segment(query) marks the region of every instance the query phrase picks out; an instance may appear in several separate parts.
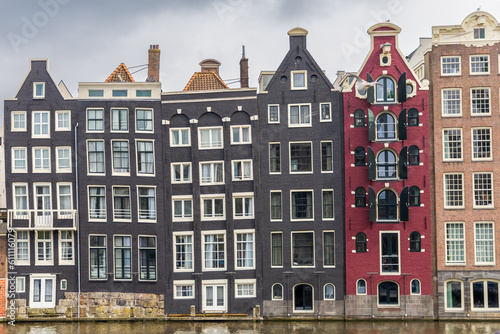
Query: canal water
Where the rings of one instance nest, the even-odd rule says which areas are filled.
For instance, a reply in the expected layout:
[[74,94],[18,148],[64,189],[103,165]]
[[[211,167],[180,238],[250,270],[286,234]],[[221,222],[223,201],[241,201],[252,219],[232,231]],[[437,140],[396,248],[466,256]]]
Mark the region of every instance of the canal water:
[[6,324],[0,324],[0,334],[74,334],[154,334],[158,333],[181,334],[193,334],[197,333],[210,334],[279,334],[283,333],[290,334],[294,333],[301,334],[335,334],[339,333],[356,334],[414,334],[418,333],[431,334],[491,334],[500,329],[500,322],[452,322],[410,321],[403,322],[395,321],[352,321],[348,322],[338,321],[330,322],[326,321],[320,322],[311,321],[303,322],[281,322],[271,321],[254,323],[250,322],[114,322],[110,322],[50,323],[46,322],[40,323],[16,323],[14,327]]

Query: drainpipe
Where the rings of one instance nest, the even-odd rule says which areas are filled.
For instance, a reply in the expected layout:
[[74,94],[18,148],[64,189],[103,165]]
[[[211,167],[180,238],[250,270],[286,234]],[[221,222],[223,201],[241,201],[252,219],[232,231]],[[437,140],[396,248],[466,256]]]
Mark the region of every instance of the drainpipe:
[[78,298],[77,313],[77,317],[80,318],[80,310],[81,288],[81,266],[80,243],[80,237],[79,214],[79,194],[78,171],[78,145],[77,136],[78,122],[74,128],[75,132],[74,137],[75,135],[75,147],[74,151],[75,157],[75,189],[76,195],[75,193],[76,207],[76,220],[77,226],[76,230],[77,238],[77,251],[78,265],[77,269],[78,273],[77,275],[78,285]]

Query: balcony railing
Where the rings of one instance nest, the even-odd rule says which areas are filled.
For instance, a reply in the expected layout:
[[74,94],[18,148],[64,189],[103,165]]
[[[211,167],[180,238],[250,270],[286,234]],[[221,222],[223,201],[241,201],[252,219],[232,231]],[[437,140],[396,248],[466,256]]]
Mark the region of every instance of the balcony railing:
[[47,230],[50,229],[67,229],[76,230],[76,226],[77,210],[8,210],[7,220],[8,228],[13,229]]

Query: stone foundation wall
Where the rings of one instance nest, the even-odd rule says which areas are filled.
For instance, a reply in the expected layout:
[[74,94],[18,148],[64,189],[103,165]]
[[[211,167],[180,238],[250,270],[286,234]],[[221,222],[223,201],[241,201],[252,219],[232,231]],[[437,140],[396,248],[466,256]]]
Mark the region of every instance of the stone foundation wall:
[[[262,317],[293,317],[297,316],[304,317],[343,317],[344,315],[344,302],[335,300],[329,301],[319,301],[314,303],[314,310],[311,312],[294,312],[293,307],[293,301],[268,300],[263,302]],[[288,303],[288,309],[287,306],[287,301]]]
[[400,296],[400,305],[397,307],[391,307],[381,308],[377,306],[377,296],[362,295],[349,295],[345,297],[346,318],[364,318],[368,317],[383,318],[433,318],[433,302],[431,296],[414,295],[406,296]]

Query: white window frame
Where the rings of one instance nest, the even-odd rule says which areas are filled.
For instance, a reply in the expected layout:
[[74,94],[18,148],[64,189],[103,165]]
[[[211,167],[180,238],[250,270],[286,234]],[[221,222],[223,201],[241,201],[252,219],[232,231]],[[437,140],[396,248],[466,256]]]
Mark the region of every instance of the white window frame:
[[[126,185],[113,185],[112,188],[112,195],[113,217],[113,221],[120,222],[131,222],[132,220],[132,204],[131,191],[131,187]],[[124,188],[128,189],[129,194],[128,195],[130,208],[129,209],[129,214],[130,218],[117,218],[115,206],[115,189],[117,189],[118,188]],[[125,212],[124,212],[120,215],[124,215],[127,213]],[[124,196],[119,196],[122,197]]]
[[[231,168],[232,180],[235,181],[244,181],[253,180],[253,161],[250,159],[246,159],[244,160],[232,160],[231,162],[232,170]],[[250,167],[250,175],[246,176],[244,172],[245,170],[244,165],[249,163]],[[238,172],[239,171],[240,172],[240,176],[236,175],[235,174],[236,169],[235,164],[239,164]]]
[[[271,287],[271,299],[274,300],[283,300],[283,291],[284,293],[283,285],[280,283],[274,283]],[[277,285],[281,286],[282,294],[281,298],[275,298],[274,295],[274,286],[275,286]]]
[[[27,130],[27,120],[26,111],[12,111],[11,114],[11,132],[26,132]],[[20,115],[24,116],[24,122],[23,120],[24,127],[15,127],[16,123],[15,118],[16,115]]]
[[[290,220],[293,221],[314,221],[315,211],[314,194],[314,190],[312,189],[293,189],[291,190],[290,191]],[[312,211],[312,217],[310,218],[293,218],[293,193],[297,193],[295,192],[311,192],[312,196],[311,195]]]
[[[98,140],[87,140],[86,145],[86,150],[87,170],[87,175],[105,175],[106,173],[106,166],[105,141],[101,139],[96,139]],[[91,172],[90,169],[90,162],[91,164],[89,157],[89,143],[91,142],[102,142],[103,146],[102,155],[103,153],[103,172]],[[92,151],[95,152],[100,152],[98,151]]]
[[[464,192],[464,174],[462,173],[444,173],[443,176],[443,184],[444,208],[447,209],[462,209],[465,207]],[[456,184],[456,186],[460,186],[460,189],[449,188],[446,188],[446,177],[449,176],[454,176],[458,174],[461,178],[461,183],[460,185]],[[448,201],[446,197],[450,195],[449,193],[452,192],[460,192],[461,199],[462,205],[455,205],[457,206],[448,205],[447,203],[451,201],[452,200]],[[454,181],[456,180],[451,180]]]
[[[319,103],[319,110],[320,122],[332,122],[332,112],[331,103],[329,102],[321,102],[323,103]],[[329,118],[325,118],[323,117],[322,106],[324,105],[328,105],[329,112],[328,117]]]
[[[13,183],[12,186],[12,196],[13,200],[14,216],[15,219],[28,219],[29,215],[29,192],[28,183]],[[26,208],[24,209],[17,208],[16,194],[15,191],[17,187],[21,187],[25,189],[26,194],[18,197],[24,197],[26,200]],[[25,215],[23,214],[18,214],[18,212],[22,213],[26,213]]]
[[[195,293],[195,289],[196,283],[195,285],[195,280],[173,280],[173,299],[195,299],[196,295]],[[179,296],[177,293],[177,287],[191,287],[192,296]]]
[[[445,239],[445,260],[446,266],[465,266],[467,258],[466,246],[467,248],[466,241],[466,237],[465,222],[453,221],[451,222],[445,222],[445,227],[444,231]],[[452,243],[455,250],[455,252],[460,243],[462,243],[463,250],[462,253],[463,261],[451,261],[451,257],[448,256],[448,252],[454,250],[448,248],[449,242]],[[452,227],[450,226],[454,224],[453,229],[456,230],[457,228],[461,228],[463,233],[463,238],[448,238],[448,226]]]
[[[327,283],[323,285],[323,300],[336,300],[336,288],[334,284],[332,283]],[[333,298],[327,298],[326,295],[326,287],[329,285],[333,286],[334,291]]]
[[[102,133],[104,132],[105,124],[105,113],[103,108],[95,107],[93,108],[87,108],[86,111],[86,132],[91,133]],[[89,127],[89,112],[90,110],[94,110],[94,111],[98,110],[102,112],[102,118],[100,119],[102,122],[102,129],[94,130],[90,130]],[[92,120],[100,120],[96,118],[95,118]]]
[[[137,176],[150,177],[154,177],[156,172],[156,155],[155,144],[155,140],[136,139],[135,141],[136,159],[136,172]],[[153,160],[152,165],[153,163],[153,170],[151,173],[147,172],[141,172],[139,169],[139,155],[140,153],[138,149],[138,145],[142,142],[148,143],[146,142],[148,142],[152,144],[152,152],[146,151],[148,154],[152,153]]]
[[[493,154],[492,149],[493,151],[492,138],[493,140],[492,132],[492,128],[490,127],[472,127],[471,130],[471,137],[472,161],[489,161],[493,160]],[[480,143],[489,143],[483,146],[488,148],[487,152],[489,153],[489,157],[483,158],[479,158],[475,157],[476,153],[474,150],[475,146],[475,143],[478,143],[478,154],[479,152],[479,148],[481,147]],[[488,141],[479,140],[475,140],[475,136],[474,132],[476,131],[487,132],[487,134],[483,134],[481,135],[486,135],[490,136]]]
[[[463,311],[464,309],[465,302],[464,298],[465,296],[464,283],[461,279],[451,279],[444,281],[444,306],[445,312],[452,312]],[[461,295],[461,307],[459,308],[454,308],[449,306],[448,304],[446,294],[447,296],[447,286],[448,282],[458,282],[460,283]]]
[[[366,279],[361,278],[356,281],[356,295],[367,295],[367,291],[368,289]],[[365,285],[365,292],[363,293],[359,291],[359,283],[360,281],[364,281]]]
[[[150,186],[138,185],[137,188],[137,201],[138,213],[137,211],[138,218],[138,222],[151,223],[156,223],[158,215],[157,196],[156,186]],[[153,189],[154,197],[154,212],[149,213],[146,215],[151,216],[155,216],[152,218],[142,218],[141,215],[141,209],[140,200],[141,198],[140,193],[140,189],[142,188]]]
[[[441,66],[441,76],[461,76],[461,56],[459,55],[451,55],[449,56],[441,56],[441,62],[440,60]],[[444,65],[443,60],[446,59],[452,59],[454,58],[458,58],[458,72],[445,73],[444,69]],[[449,64],[457,64],[454,62],[449,62]]]
[[[401,275],[401,259],[402,255],[403,247],[401,244],[401,238],[400,231],[396,230],[382,230],[384,231],[379,231],[379,252],[378,256],[379,262],[379,272],[383,275],[392,276],[396,276]],[[386,234],[388,233],[393,234],[397,234],[398,242],[398,271],[396,272],[387,272],[382,270],[383,268],[382,253],[383,249],[382,234]],[[378,284],[377,286],[377,305],[378,303]],[[381,283],[383,282],[378,282]],[[401,295],[400,293],[399,296]],[[399,297],[398,300],[400,299]]]
[[[37,146],[32,148],[32,172],[35,173],[50,173],[51,171],[51,148],[49,147],[45,147]],[[41,156],[42,164],[43,167],[43,160],[45,160],[45,158],[43,158],[43,152],[46,151],[48,152],[48,168],[36,168],[36,164],[35,151],[38,151],[36,150],[41,150],[42,158]]]
[[[322,220],[327,221],[334,221],[335,219],[335,200],[334,189],[322,189],[321,200]],[[332,194],[332,210],[333,216],[332,218],[328,218],[324,217],[324,204],[325,206],[324,199],[324,193],[326,192],[331,192]]]
[[[492,103],[491,88],[489,87],[471,87],[470,90],[470,107],[471,117],[491,116],[492,110],[493,107],[491,101]],[[480,100],[488,101],[488,112],[474,112],[473,107],[474,103],[475,102],[473,101]],[[489,96],[486,98],[478,98],[474,100],[473,97],[473,91],[475,90],[482,90]]]
[[[475,54],[469,56],[469,70],[470,75],[489,75],[491,70],[490,54]],[[484,63],[488,64],[486,66],[488,70],[486,72],[478,71],[480,72],[474,71],[473,70],[473,65],[476,64],[480,66]],[[485,57],[486,61],[485,62],[481,61],[478,60],[474,61],[473,60],[474,57]]]
[[[492,172],[478,172],[476,173],[472,173],[472,184],[473,208],[476,209],[493,209],[494,207],[494,176]],[[478,188],[479,184],[477,184],[476,185],[474,176],[479,174],[490,175],[490,180],[491,190],[490,188],[491,196],[491,204],[489,205],[480,205],[476,203],[476,194],[475,196],[476,191],[487,191],[489,190],[485,188],[481,189]]]
[[[59,110],[55,111],[55,131],[71,131],[71,111],[69,110]],[[59,124],[59,117],[60,115],[64,115],[67,114],[68,116],[68,126],[64,126],[60,127]]]
[[[462,115],[462,89],[460,88],[445,88],[441,89],[441,111],[442,109],[441,116],[444,117],[461,117]],[[457,101],[457,99],[453,99],[445,100],[444,98],[445,92],[447,92],[455,94],[458,92],[459,109],[459,113],[445,113],[445,101]]]
[[[305,231],[292,231],[290,234],[290,253],[291,267],[294,268],[315,268],[316,266],[316,239],[315,232],[312,230],[307,230]],[[307,233],[312,233],[313,240],[312,245],[313,249],[312,250],[313,257],[312,261],[312,265],[308,266],[300,265],[296,265],[294,264],[293,253],[293,242],[294,240],[293,235],[296,234],[304,234]]]
[[[216,126],[214,127],[199,127],[198,130],[198,146],[199,150],[214,149],[223,149],[224,147],[224,134],[223,127],[221,126]],[[202,146],[201,135],[201,131],[205,131],[203,130],[208,130],[210,133],[210,139],[208,145],[209,146]],[[220,146],[214,146],[213,139],[213,130],[220,130],[220,135],[221,141]]]
[[[220,160],[222,161],[201,161],[199,164],[199,176],[200,184],[201,186],[212,185],[224,184],[225,178],[225,170],[224,161]],[[209,165],[210,167],[210,179],[208,182],[203,180],[203,166],[205,165]],[[215,167],[216,163],[221,165],[222,175],[222,180],[217,182],[215,181],[216,177],[215,172]]]
[[[92,281],[106,281],[108,278],[107,274],[108,272],[108,262],[109,260],[107,250],[108,252],[108,238],[106,234],[89,234],[88,237],[88,260],[89,280]],[[106,277],[102,278],[95,278],[91,277],[91,271],[92,273],[91,266],[91,250],[94,249],[101,249],[104,248],[104,265],[105,273],[104,273]],[[90,241],[91,243],[91,237],[104,237],[104,246],[91,246]]]
[[[11,168],[11,173],[27,173],[28,170],[27,147],[12,147],[11,150],[11,159],[12,163]],[[24,161],[24,169],[16,169],[15,166],[16,161]],[[24,159],[16,159],[15,152],[17,151],[24,152]]]
[[[111,162],[112,170],[111,168],[112,175],[130,176],[130,163],[131,162],[130,155],[130,145],[128,140],[126,139],[112,139],[110,144],[111,158]],[[126,142],[127,144],[127,149],[128,171],[123,171],[125,172],[119,171],[115,171],[115,164],[114,155],[115,151],[114,150],[114,146],[113,146],[115,142]]]
[[[135,108],[134,117],[135,115],[135,132],[138,133],[154,133],[154,109],[150,108]],[[151,113],[151,130],[139,130],[137,125],[139,124],[137,123],[138,119],[137,116],[138,110],[150,111]]]
[[[462,128],[443,128],[442,131],[442,140],[443,150],[442,148],[443,154],[443,161],[446,162],[463,161],[464,152],[463,141],[463,132]],[[458,158],[454,158],[446,157],[446,149],[445,149],[447,145],[448,144],[445,144],[450,142],[449,140],[445,140],[449,137],[445,135],[445,131],[459,131],[460,133],[460,157]]]
[[[231,135],[231,145],[238,145],[251,144],[252,142],[252,132],[251,125],[234,125],[230,127]],[[243,129],[248,129],[248,140],[244,142],[243,133]],[[239,134],[239,141],[235,141],[235,140],[233,131],[237,130]]]
[[[207,230],[205,231],[201,231],[201,237],[202,267],[202,271],[225,271],[227,267],[228,258],[227,257],[228,250],[227,247],[227,243],[226,230]],[[207,268],[205,263],[206,259],[205,250],[205,236],[207,235],[223,235],[224,253],[224,266],[219,268]]]
[[[172,239],[173,247],[173,271],[176,272],[194,272],[195,264],[194,240],[194,236],[193,231],[186,231],[182,232],[173,232],[173,241]],[[191,268],[177,268],[177,245],[190,245],[191,247]],[[175,238],[179,236],[190,236],[191,238],[191,243],[177,243],[177,238]],[[202,252],[204,252],[204,249],[202,249]]]
[[18,293],[25,293],[26,291],[26,278],[23,276],[16,276],[16,285],[15,292]]
[[[32,138],[50,138],[51,131],[50,122],[50,111],[42,111],[38,110],[36,111],[32,111],[31,115],[32,123]],[[40,113],[40,117],[43,117],[43,113],[47,115],[47,121],[46,123],[41,121],[35,124],[35,115]],[[35,130],[36,124],[40,127],[40,134],[35,134]],[[47,132],[48,133],[44,134],[42,128],[45,123],[47,126]]]
[[[29,307],[34,309],[43,308],[51,308],[55,307],[56,303],[56,289],[57,279],[55,274],[30,274],[30,284],[29,303]],[[43,301],[37,302],[34,301],[34,280],[41,280],[41,287],[40,292],[41,298],[44,298],[46,292],[45,289],[45,283],[48,279],[53,281],[52,286],[52,302],[47,302]]]
[[[172,196],[172,221],[175,222],[181,222],[192,221],[194,220],[193,203],[193,196],[191,195],[175,195],[177,196]],[[181,200],[182,204],[182,216],[180,217],[176,217],[175,214],[175,202],[176,202]],[[186,214],[184,211],[184,202],[186,201],[190,201],[191,203],[191,216],[186,216]]]
[[[269,174],[281,174],[283,169],[281,155],[282,157],[282,146],[280,142],[269,142],[268,145],[268,156],[269,170]],[[279,161],[280,171],[276,172],[277,171],[271,171],[271,145],[278,145],[279,147]]]
[[[54,242],[53,231],[51,230],[36,230],[35,233],[35,266],[40,266],[53,265],[54,263]],[[49,245],[50,245],[51,254],[49,254],[49,258],[47,259],[44,258],[43,260],[38,259],[39,254],[39,250],[38,243],[41,240],[46,240],[44,241],[43,241],[45,246],[43,247],[44,251],[48,244]],[[40,240],[38,234],[41,232],[48,232],[50,236],[50,239],[41,239]]]
[[[202,280],[202,311],[213,312],[227,312],[228,308],[228,284],[227,279],[220,279],[216,280]],[[218,287],[222,286],[224,289],[224,306],[206,306],[206,286]],[[214,291],[214,295],[216,295],[216,291]]]
[[[376,295],[375,295],[377,302],[377,307],[380,308],[400,308],[401,306],[401,295],[402,297],[401,290],[401,286],[397,281],[391,280],[382,280],[384,281],[379,281],[377,285],[376,286]],[[389,304],[391,305],[385,304],[379,304],[380,297],[379,296],[379,285],[386,282],[390,282],[396,284],[398,288],[398,303],[396,304]]]
[[[329,140],[325,140],[320,142],[320,148],[319,146],[320,154],[320,159],[321,173],[333,173],[334,165],[333,145],[333,141]],[[324,159],[323,153],[322,146],[323,148],[323,143],[329,143],[331,148],[331,170],[323,170],[323,157]]]
[[[474,221],[474,257],[476,266],[494,266],[496,263],[496,256],[495,251],[496,253],[495,230],[495,225],[493,221]],[[484,242],[487,241],[492,243],[491,248],[492,261],[478,261],[478,244],[479,240]],[[477,225],[480,224],[486,225],[487,224],[491,224],[491,233],[492,231],[491,239],[478,239],[477,230]],[[483,246],[486,247],[488,246]]]
[[[289,173],[292,174],[310,174],[314,173],[314,163],[313,142],[311,141],[292,141],[294,142],[289,142]],[[309,144],[310,148],[311,155],[310,158],[310,164],[311,168],[310,171],[293,171],[292,168],[292,154],[291,145],[293,144]]]
[[[288,127],[312,127],[312,114],[311,107],[312,107],[310,103],[299,103],[295,104],[288,104]],[[297,123],[291,123],[291,108],[294,107],[298,107],[299,109],[299,122]],[[301,119],[301,115],[300,111],[302,106],[308,106],[309,110],[309,122],[305,123],[304,120]]]
[[[420,280],[416,278],[410,281],[410,295],[421,295],[422,293],[422,284]],[[412,290],[412,282],[414,281],[418,281],[419,287],[419,291],[418,293],[414,293]]]
[[[52,213],[53,205],[53,199],[52,184],[45,182],[37,182],[33,184],[33,200],[35,212],[35,226],[40,222],[41,225],[46,225],[48,220],[52,223],[54,218]],[[37,194],[37,187],[48,187],[48,194]],[[42,207],[39,209],[38,204],[39,196],[42,200]],[[47,200],[49,204],[49,208],[47,210],[44,206]],[[42,215],[40,216],[37,215],[36,211],[42,211]]]
[[[75,263],[75,253],[74,232],[71,230],[59,230],[58,237],[58,245],[59,261],[59,265],[74,265]],[[70,241],[71,243],[72,255],[72,259],[70,260],[63,260],[62,256],[63,252],[62,251],[63,249],[62,242],[67,242]],[[69,232],[71,235],[71,239],[62,239],[62,232]]]
[[[283,219],[283,195],[281,190],[271,190],[270,193],[269,201],[270,213],[270,221],[282,221]],[[274,193],[280,193],[280,207],[281,215],[280,213],[281,218],[280,219],[276,219],[272,218],[272,194]]]
[[[72,171],[72,157],[71,146],[57,146],[56,149],[56,172],[59,173],[71,173]],[[69,159],[69,167],[65,168],[62,168],[60,164],[60,160],[62,160],[60,156],[60,151],[63,150],[68,150],[69,154],[68,161]]]
[[[191,135],[190,128],[186,127],[182,127],[178,128],[170,128],[170,147],[190,147],[191,145]],[[182,133],[187,130],[188,136],[188,143],[184,143],[182,139]],[[178,132],[179,142],[179,144],[174,144],[174,132]]]
[[[127,133],[130,131],[129,112],[128,108],[122,107],[113,107],[111,108],[110,109],[110,132],[113,133]],[[113,126],[113,120],[114,112],[116,111],[126,110],[126,125],[127,129],[122,131],[120,122],[119,121],[118,128],[119,129],[114,129]]]
[[67,280],[65,279],[61,279],[60,282],[60,290],[67,290]]
[[[225,194],[201,194],[200,196],[201,216],[201,220],[204,221],[225,220],[226,218],[226,212]],[[223,208],[223,212],[222,216],[215,216],[213,212],[209,217],[205,217],[204,206],[204,200],[214,200],[216,199],[220,199],[222,200]]]
[[[33,82],[33,99],[45,99],[45,82]],[[42,92],[41,94],[37,94],[37,86],[40,85],[42,86]]]
[[[112,235],[113,245],[112,251],[113,271],[113,280],[116,281],[132,281],[133,276],[132,272],[133,264],[132,248],[133,244],[132,237],[131,235],[121,234],[114,234]],[[116,272],[116,250],[119,249],[128,249],[130,252],[130,278],[118,278]],[[130,242],[130,246],[123,246],[117,247],[116,244],[116,237],[129,238]],[[125,276],[125,272],[123,270],[122,275]],[[140,255],[139,257],[139,262],[140,260]],[[123,258],[122,261],[124,260]]]
[[[255,298],[256,296],[256,279],[235,279],[234,281],[235,287],[234,292],[235,290],[235,298]],[[240,290],[239,289],[240,286],[244,286],[245,285],[249,286],[253,285],[252,294],[239,294]]]
[[[236,193],[237,192],[233,193],[233,219],[253,219],[255,216],[255,206],[254,193],[252,192],[248,192]],[[237,214],[236,209],[236,200],[238,199],[242,199],[242,207],[243,213],[242,211],[241,215]],[[250,199],[250,212],[247,214],[245,214],[246,209],[245,199]]]
[[[335,230],[323,230],[322,233],[322,249],[323,263],[323,267],[326,268],[335,268],[337,263],[336,258],[337,253],[336,250],[336,234]],[[334,241],[334,256],[333,254],[334,260],[334,265],[325,265],[325,233],[333,233]]]
[[[107,219],[107,195],[106,197],[107,190],[105,185],[88,185],[87,190],[88,196],[87,194],[88,204],[88,217],[89,221],[105,222]],[[104,218],[93,218],[91,217],[91,213],[90,202],[91,204],[90,195],[90,188],[99,188],[104,189],[103,195],[104,197],[104,209],[99,209],[104,211],[105,212],[103,214]]]
[[[192,163],[190,162],[178,162],[174,163],[171,163],[171,181],[173,184],[186,183],[192,183]],[[181,180],[175,180],[175,174],[174,172],[175,166],[180,166],[181,171],[180,169]],[[184,174],[184,168],[185,166],[189,166],[189,179],[185,181]]]
[[[500,307],[492,308],[494,307],[489,307],[489,303],[488,296],[489,298],[487,282],[490,282],[497,283],[498,287],[500,287],[500,280],[496,279],[482,278],[479,279],[471,280],[470,283],[471,305],[471,310],[475,312],[493,312],[498,313],[499,310],[500,312]],[[484,290],[483,299],[484,304],[483,307],[477,307],[472,300],[473,300],[474,283],[478,283],[481,282],[483,286],[483,292]]]
[[[269,104],[268,107],[268,123],[271,124],[279,124],[280,122],[280,105],[278,104]],[[271,118],[271,107],[277,107],[277,113],[278,119],[276,121],[272,121]]]
[[[58,182],[57,185],[57,206],[58,210],[57,214],[59,219],[72,219],[73,217],[73,190],[72,183],[70,182]],[[68,209],[61,209],[61,200],[60,187],[62,186],[69,186],[70,192],[69,194],[70,198],[71,207]],[[62,212],[70,212],[70,215],[63,215]]]
[[[302,70],[298,71],[291,71],[290,75],[291,79],[291,90],[306,90],[308,89],[307,84],[308,79],[307,76],[307,71],[305,70]],[[304,86],[296,86],[295,83],[294,76],[297,74],[303,74],[304,78]]]
[[[256,244],[255,231],[254,229],[235,229],[234,232],[234,262],[235,270],[252,270],[256,268],[256,257],[255,248]],[[250,266],[238,266],[239,255],[238,246],[239,243],[237,239],[238,235],[243,235],[252,235],[252,242],[251,240],[252,246],[251,244],[252,248],[251,250],[252,254],[252,265]],[[248,239],[247,241],[241,242],[242,243],[248,244],[249,243]]]
[[[284,241],[283,240],[283,232],[281,231],[272,231],[270,234],[270,253],[271,259],[270,264],[271,262],[271,268],[283,268],[284,264],[284,260],[283,245]],[[282,264],[280,265],[273,265],[273,250],[274,252],[273,245],[273,235],[280,235],[281,239],[281,260]]]
[[[30,256],[31,258],[30,249],[30,231],[28,230],[19,230],[15,231],[16,244],[15,251],[16,249],[15,258],[15,264],[21,266],[27,265],[28,267],[30,264]],[[17,240],[22,240],[21,242],[25,244],[26,244],[27,254],[27,259],[19,260],[18,257],[18,249],[19,249],[17,245],[19,241]],[[27,239],[18,239],[18,234],[21,233],[26,233]]]

